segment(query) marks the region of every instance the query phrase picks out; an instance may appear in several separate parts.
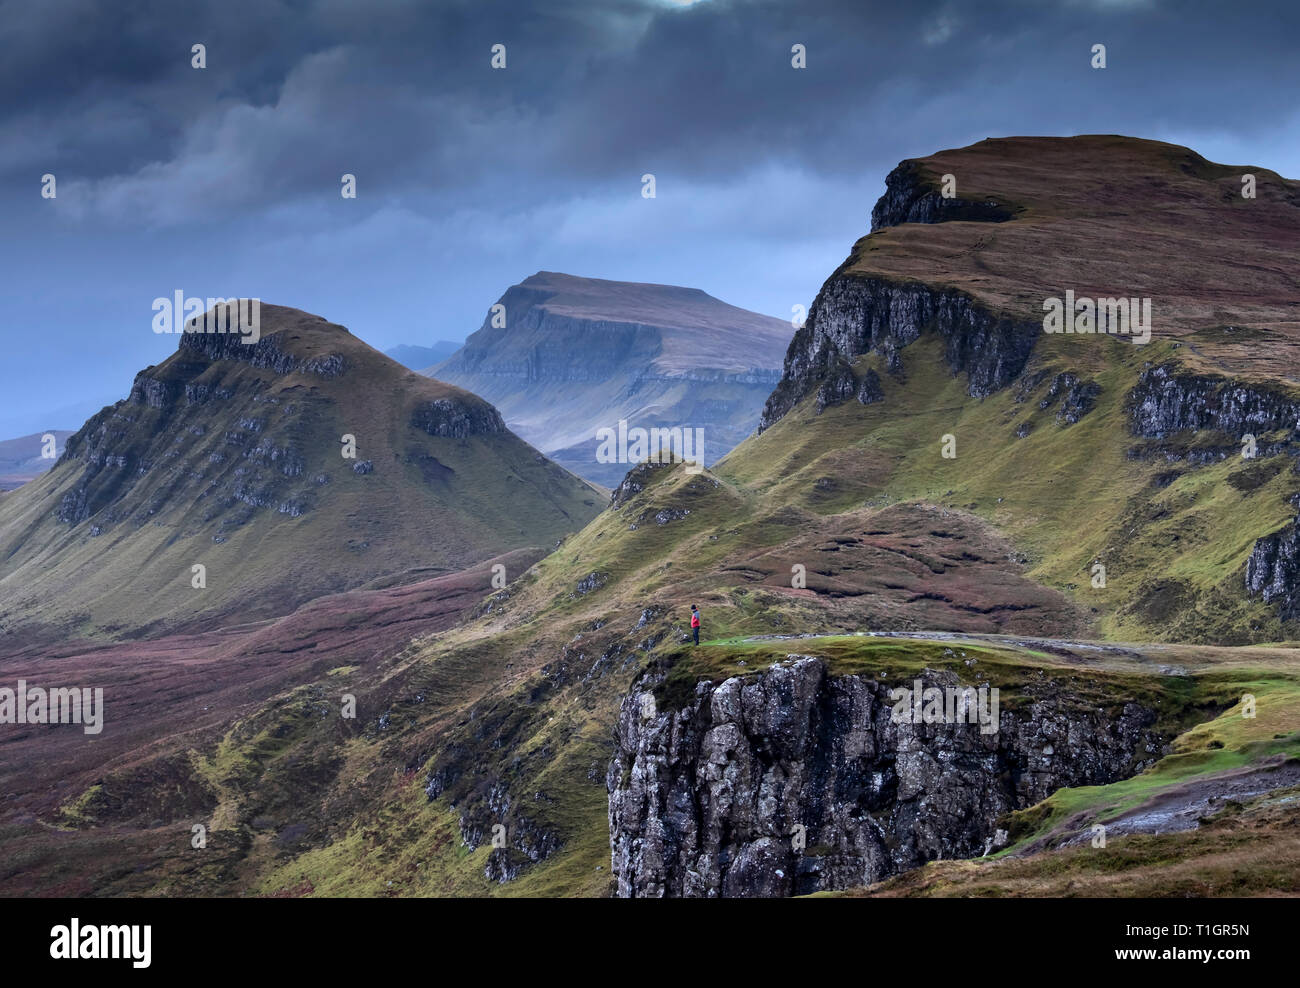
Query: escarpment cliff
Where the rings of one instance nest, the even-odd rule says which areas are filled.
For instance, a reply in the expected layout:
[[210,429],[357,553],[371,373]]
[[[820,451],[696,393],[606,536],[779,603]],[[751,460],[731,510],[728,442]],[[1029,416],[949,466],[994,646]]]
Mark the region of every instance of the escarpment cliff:
[[[1152,331],[1157,339],[1195,337],[1196,352],[1217,374],[1265,377],[1289,371],[1300,322],[1296,319],[1294,281],[1283,277],[1281,267],[1300,255],[1300,185],[1270,172],[1214,164],[1186,148],[1109,134],[1068,138],[1002,138],[903,162],[891,172],[872,212],[871,231],[827,281],[787,353],[782,381],[765,406],[760,427],[766,430],[847,363],[874,352],[894,374],[902,371],[901,351],[925,331],[941,335],[948,371],[968,374],[968,394],[983,399],[1019,375],[1042,333],[1043,302],[1073,290],[1075,297],[1148,296],[1157,314]],[[1248,170],[1268,188],[1249,208],[1239,208],[1241,175]],[[1059,354],[1062,340],[1047,346]]]
[[[886,177],[886,191],[872,210],[871,232],[905,223],[936,223],[954,221],[1003,222],[1013,217],[1015,208],[991,198],[976,201],[943,194],[943,176],[938,176],[938,183],[927,176],[917,161],[904,161]],[[954,174],[951,179],[955,186],[956,178]]]
[[[945,360],[952,374],[966,373],[969,395],[982,398],[1010,384],[1022,371],[1042,330],[1041,321],[989,308],[970,293],[934,282],[871,273],[857,263],[867,239],[855,246],[854,254],[825,282],[812,305],[806,323],[796,333],[788,348],[781,380],[765,404],[759,425],[760,432],[770,427],[815,388],[818,392],[818,410],[856,394],[864,404],[878,399],[879,388],[868,379],[859,382],[848,369],[857,357],[872,352],[881,354],[889,371],[902,375],[901,351],[928,329],[943,336]],[[1002,223],[1013,218],[1016,209],[990,198],[977,201],[946,196],[917,161],[904,161],[887,176],[885,193],[872,210],[872,233],[903,224],[936,224],[949,222]]]
[[[969,395],[982,398],[1008,385],[1021,373],[1042,331],[1041,322],[995,314],[964,293],[921,283],[896,283],[886,279],[865,277],[841,271],[825,283],[811,307],[807,322],[796,334],[786,355],[783,378],[766,402],[759,426],[764,431],[787,413],[806,395],[828,379],[842,378],[841,365],[869,352],[882,353],[890,370],[901,372],[900,350],[917,340],[924,330],[934,330],[944,338],[946,363],[952,373],[967,373]],[[868,384],[864,385],[868,394],[877,390]],[[853,394],[858,385],[850,385],[846,390]]]
[[1131,431],[1136,435],[1148,438],[1163,438],[1181,431],[1222,433],[1230,440],[1240,441],[1244,436],[1286,430],[1293,435],[1300,426],[1300,400],[1286,394],[1281,387],[1244,383],[1221,376],[1191,373],[1170,362],[1145,369],[1128,398]]
[[598,430],[626,422],[629,428],[704,429],[704,459],[711,464],[752,433],[765,398],[780,379],[781,354],[793,331],[789,323],[734,307],[695,289],[581,278],[541,271],[505,293],[458,352],[425,373],[477,393],[498,407],[509,427],[575,473],[610,487],[617,485],[631,464],[598,458]]
[[[1155,712],[1122,700],[1112,712],[1078,702],[1064,685],[1047,679],[1025,692],[1022,705],[997,713],[997,730],[986,734],[974,723],[893,723],[889,686],[866,677],[830,675],[821,659],[791,654],[787,661],[750,676],[698,684],[693,699],[678,709],[657,710],[652,682],[642,681],[623,702],[617,727],[617,750],[607,775],[612,863],[619,896],[783,896],[867,884],[935,859],[976,856],[1006,839],[996,825],[1007,812],[1038,802],[1063,786],[1102,785],[1133,774],[1162,755],[1166,741],[1153,730]],[[952,674],[925,673],[924,687],[956,687]]]

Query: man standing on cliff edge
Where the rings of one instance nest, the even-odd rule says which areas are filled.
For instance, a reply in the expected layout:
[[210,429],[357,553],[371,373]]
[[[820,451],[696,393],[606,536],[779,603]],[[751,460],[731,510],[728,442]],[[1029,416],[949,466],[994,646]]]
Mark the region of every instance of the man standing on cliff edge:
[[700,616],[697,605],[691,604],[691,626],[694,638],[694,644],[698,645],[699,641]]

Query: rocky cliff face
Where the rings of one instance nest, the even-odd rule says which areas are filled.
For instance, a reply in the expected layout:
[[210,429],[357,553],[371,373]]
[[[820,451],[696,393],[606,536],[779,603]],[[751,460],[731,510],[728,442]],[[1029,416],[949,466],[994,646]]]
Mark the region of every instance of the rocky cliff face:
[[782,380],[767,400],[760,423],[760,431],[773,425],[809,392],[841,374],[839,366],[871,351],[883,354],[890,370],[902,370],[898,352],[929,329],[943,335],[948,368],[954,373],[967,373],[969,395],[983,397],[1010,384],[1022,371],[1042,331],[1041,323],[994,314],[963,293],[920,283],[900,283],[838,272],[822,286],[804,327],[797,332],[786,355]]
[[498,411],[490,405],[477,403],[470,405],[446,399],[439,399],[418,404],[413,413],[410,425],[436,437],[465,439],[471,436],[501,434],[508,431]]
[[335,352],[316,355],[299,355],[282,348],[280,339],[276,336],[263,337],[252,343],[245,343],[239,334],[192,332],[183,334],[178,348],[181,354],[203,365],[216,361],[230,361],[241,362],[282,375],[298,372],[329,378],[341,376],[347,368],[347,361],[342,353]]
[[886,177],[886,191],[872,210],[872,232],[905,223],[935,223],[951,221],[1003,222],[1012,218],[1014,208],[991,199],[970,200],[957,197],[945,198],[942,194],[942,189],[926,178],[916,161],[904,161]]
[[[818,412],[855,394],[864,403],[880,399],[878,385],[851,377],[849,366],[860,355],[873,352],[882,354],[891,373],[902,373],[900,350],[916,340],[927,328],[943,335],[947,365],[953,373],[967,373],[969,395],[984,397],[1012,382],[1023,369],[1041,331],[1041,322],[999,315],[960,290],[849,272],[852,258],[825,282],[812,306],[806,324],[797,331],[787,351],[782,378],[766,402],[759,424],[759,432],[769,428],[815,388],[818,393]],[[872,210],[872,232],[906,223],[940,223],[954,220],[999,223],[1013,218],[1015,208],[990,199],[945,198],[916,161],[904,161],[886,178],[886,192]]]
[[[887,685],[857,676],[831,676],[818,658],[792,655],[788,660],[754,676],[698,684],[693,699],[680,709],[656,711],[651,681],[644,681],[623,701],[617,728],[617,751],[607,773],[612,867],[620,896],[784,896],[865,884],[939,858],[973,857],[998,844],[998,818],[1041,800],[1063,786],[1103,784],[1134,774],[1162,754],[1166,742],[1153,730],[1154,712],[1128,702],[1115,714],[1074,702],[1065,686],[1048,680],[1026,689],[1019,709],[1001,711],[999,731],[985,734],[978,724],[895,724]],[[925,687],[957,685],[943,674],[926,674]]]
[[1181,431],[1209,431],[1223,433],[1238,441],[1246,434],[1259,434],[1285,429],[1293,432],[1300,427],[1300,402],[1276,389],[1242,383],[1228,378],[1184,372],[1175,365],[1167,363],[1145,369],[1129,397],[1130,429],[1136,435],[1149,438],[1162,438]]
[[1247,592],[1253,596],[1261,596],[1265,602],[1276,605],[1280,618],[1291,621],[1300,619],[1300,518],[1288,528],[1257,540],[1247,561],[1245,581]]

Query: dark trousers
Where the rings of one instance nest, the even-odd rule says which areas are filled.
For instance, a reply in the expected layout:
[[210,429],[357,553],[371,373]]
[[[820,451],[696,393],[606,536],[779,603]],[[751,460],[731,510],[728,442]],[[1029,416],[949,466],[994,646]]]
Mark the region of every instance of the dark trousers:
[[699,627],[697,626],[692,629],[694,637],[694,642],[697,646],[699,643]]

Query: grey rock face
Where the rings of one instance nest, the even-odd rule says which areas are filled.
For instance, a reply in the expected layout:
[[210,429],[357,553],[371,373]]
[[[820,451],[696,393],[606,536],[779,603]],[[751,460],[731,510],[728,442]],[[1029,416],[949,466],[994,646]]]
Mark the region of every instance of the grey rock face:
[[651,484],[655,470],[671,470],[675,464],[647,461],[636,465],[629,469],[621,483],[611,492],[610,508],[616,511]]
[[577,583],[575,594],[579,596],[584,596],[604,586],[608,579],[607,575],[597,572],[592,572]]
[[1247,561],[1245,582],[1248,595],[1262,597],[1266,602],[1275,604],[1282,620],[1295,620],[1300,618],[1300,525],[1299,520],[1281,531],[1257,540]]
[[262,337],[254,344],[243,343],[244,337],[237,333],[222,334],[218,333],[188,332],[181,337],[179,348],[182,352],[188,352],[205,361],[231,360],[245,362],[281,375],[297,372],[308,373],[327,378],[339,378],[346,370],[346,359],[340,354],[330,354],[303,359],[285,351],[279,345],[275,336]]
[[817,413],[820,414],[828,407],[840,404],[854,397],[863,405],[870,404],[883,400],[884,396],[879,377],[874,370],[868,369],[860,379],[846,361],[838,360],[818,389],[817,396]]
[[500,434],[507,431],[501,416],[495,408],[487,404],[471,404],[442,399],[420,404],[412,414],[411,425],[433,436],[448,438],[466,438],[476,435]]
[[1056,375],[1039,405],[1040,409],[1047,409],[1063,396],[1062,404],[1056,415],[1057,423],[1064,425],[1075,424],[1094,407],[1102,388],[1094,381],[1079,379],[1075,374],[1067,372]]
[[828,404],[844,389],[841,366],[868,352],[883,353],[894,371],[901,369],[897,352],[916,340],[924,329],[932,328],[944,337],[946,362],[952,372],[968,374],[968,394],[982,398],[1008,385],[1021,373],[1042,331],[1041,323],[992,314],[962,292],[919,284],[900,284],[882,279],[837,273],[824,284],[811,308],[807,323],[796,333],[787,353],[782,380],[768,399],[760,423],[760,432],[782,418],[805,395],[826,383]]
[[940,191],[922,180],[916,162],[904,161],[886,177],[886,192],[878,201],[872,211],[872,232],[905,223],[935,223],[958,220],[963,221],[1002,222],[1013,218],[1012,209],[993,200],[970,200],[958,198],[944,198]]
[[[888,686],[859,676],[830,677],[819,658],[795,656],[755,676],[698,684],[693,700],[682,709],[656,711],[645,683],[624,699],[617,727],[617,749],[607,774],[612,869],[620,896],[783,896],[870,883],[934,859],[977,856],[987,850],[1001,815],[1037,802],[1064,786],[1103,784],[1132,775],[1163,753],[1165,741],[1151,729],[1154,713],[1129,702],[1118,716],[1073,704],[1059,685],[1045,679],[1020,711],[1001,711],[999,731],[985,735],[978,724],[894,724]],[[957,685],[948,674],[926,673],[925,686]],[[803,848],[794,837],[803,828]]]
[[1256,434],[1284,429],[1295,430],[1300,423],[1300,403],[1282,393],[1220,377],[1180,373],[1176,365],[1165,364],[1146,369],[1128,398],[1130,429],[1135,435],[1151,438],[1161,438],[1185,430],[1222,432],[1239,439],[1246,433]]

